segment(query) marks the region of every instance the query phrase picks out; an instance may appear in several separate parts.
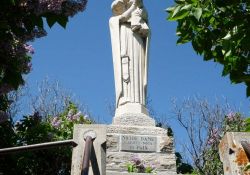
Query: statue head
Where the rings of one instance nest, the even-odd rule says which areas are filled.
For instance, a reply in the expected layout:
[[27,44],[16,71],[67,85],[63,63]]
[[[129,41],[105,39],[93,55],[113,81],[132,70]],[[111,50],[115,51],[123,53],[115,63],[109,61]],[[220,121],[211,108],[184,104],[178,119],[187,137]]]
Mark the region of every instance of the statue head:
[[116,15],[120,15],[126,10],[125,7],[125,3],[127,2],[123,2],[127,0],[114,0],[112,4],[111,3],[111,7],[113,15],[118,16]]

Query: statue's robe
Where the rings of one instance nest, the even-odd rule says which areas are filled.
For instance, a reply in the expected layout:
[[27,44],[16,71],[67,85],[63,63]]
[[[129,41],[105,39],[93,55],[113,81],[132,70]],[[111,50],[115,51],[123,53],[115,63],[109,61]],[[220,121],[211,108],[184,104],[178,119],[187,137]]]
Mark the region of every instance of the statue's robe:
[[[138,33],[132,31],[130,22],[123,23],[119,21],[119,16],[115,16],[110,18],[109,24],[110,28],[112,48],[113,61],[114,71],[115,87],[116,97],[116,107],[128,103],[139,103],[145,106],[146,98],[147,83],[148,71],[148,45],[149,37],[144,37]],[[128,62],[128,66],[126,71],[126,64]]]

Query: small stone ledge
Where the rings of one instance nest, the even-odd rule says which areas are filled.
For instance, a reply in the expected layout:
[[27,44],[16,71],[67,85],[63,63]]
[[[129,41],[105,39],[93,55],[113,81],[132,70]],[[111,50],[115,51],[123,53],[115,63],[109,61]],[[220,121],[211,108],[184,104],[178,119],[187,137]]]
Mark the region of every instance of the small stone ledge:
[[124,173],[111,172],[107,172],[107,175],[152,175],[152,173],[126,173],[128,172]]
[[110,134],[129,134],[146,135],[152,135],[163,136],[167,136],[168,132],[168,130],[158,127],[139,126],[135,126],[115,125],[109,125],[107,128],[107,133]]
[[138,126],[153,126],[153,128],[156,124],[154,119],[147,115],[142,113],[127,113],[120,115],[116,115],[113,119],[113,124],[116,125],[121,125]]
[[219,145],[219,148],[220,158],[223,163],[224,175],[230,175],[235,174],[233,175],[240,174],[250,174],[250,170],[242,172],[244,168],[249,162],[249,161],[245,152],[241,144],[241,141],[246,141],[250,144],[250,132],[227,132],[223,137]]
[[[107,175],[155,175],[152,173],[135,173],[121,172],[120,173],[116,172],[107,171],[106,174]],[[177,175],[176,172],[156,172],[156,175]]]

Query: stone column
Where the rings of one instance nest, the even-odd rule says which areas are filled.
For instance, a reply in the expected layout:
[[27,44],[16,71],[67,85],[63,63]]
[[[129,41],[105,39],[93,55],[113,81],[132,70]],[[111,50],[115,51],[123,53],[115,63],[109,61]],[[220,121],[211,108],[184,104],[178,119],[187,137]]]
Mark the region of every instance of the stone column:
[[109,22],[111,37],[112,51],[114,71],[116,102],[116,109],[112,124],[107,129],[107,151],[106,166],[108,175],[115,175],[126,174],[127,170],[126,164],[128,164],[133,158],[137,157],[148,163],[156,163],[157,169],[157,174],[163,174],[165,175],[176,174],[176,166],[173,142],[173,138],[167,135],[167,130],[162,128],[155,127],[155,120],[150,117],[146,107],[148,67],[148,50],[150,34],[148,23],[147,13],[143,5],[143,0],[114,0],[111,6],[113,14]]
[[81,175],[83,165],[83,161],[85,146],[85,142],[84,138],[89,134],[90,134],[94,133],[94,137],[96,137],[93,143],[90,165],[89,170],[89,175],[105,175],[106,173],[106,130],[107,126],[106,125],[84,124],[76,124],[78,125],[74,125],[74,132],[73,137],[74,141],[78,144],[74,149],[73,147],[72,160],[71,171],[71,175]]
[[250,133],[246,132],[227,132],[222,139],[219,145],[219,148],[220,158],[223,163],[224,175],[246,175],[250,174],[250,171],[244,171],[245,168],[249,161],[245,152],[241,144],[242,141],[246,141],[250,144]]

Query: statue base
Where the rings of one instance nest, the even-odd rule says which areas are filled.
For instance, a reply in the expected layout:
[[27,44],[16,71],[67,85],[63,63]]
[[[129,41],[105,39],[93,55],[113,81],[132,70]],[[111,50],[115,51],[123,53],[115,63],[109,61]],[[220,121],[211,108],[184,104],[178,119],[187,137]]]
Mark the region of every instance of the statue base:
[[[155,165],[157,168],[157,174],[162,175],[176,175],[176,164],[175,153],[173,143],[173,137],[168,135],[168,130],[163,128],[155,127],[155,120],[149,116],[147,109],[142,105],[138,103],[126,103],[126,104],[119,106],[116,110],[115,116],[111,125],[107,127],[106,158],[106,175],[124,175],[128,174],[127,166],[133,159],[138,158],[142,160],[146,165]],[[136,175],[137,173],[133,174]]]
[[[176,175],[176,163],[174,146],[174,141],[172,136],[168,136],[168,130],[162,128],[156,127],[134,126],[110,125],[107,128],[106,156],[106,175],[128,175],[127,164],[133,160],[133,159],[138,158],[144,161],[145,165],[152,165],[156,167],[157,175]],[[135,175],[138,173],[133,173]]]
[[138,126],[155,126],[156,124],[154,119],[150,117],[146,108],[142,105],[138,103],[129,103],[122,105],[117,108],[113,120],[113,125],[121,125]]

